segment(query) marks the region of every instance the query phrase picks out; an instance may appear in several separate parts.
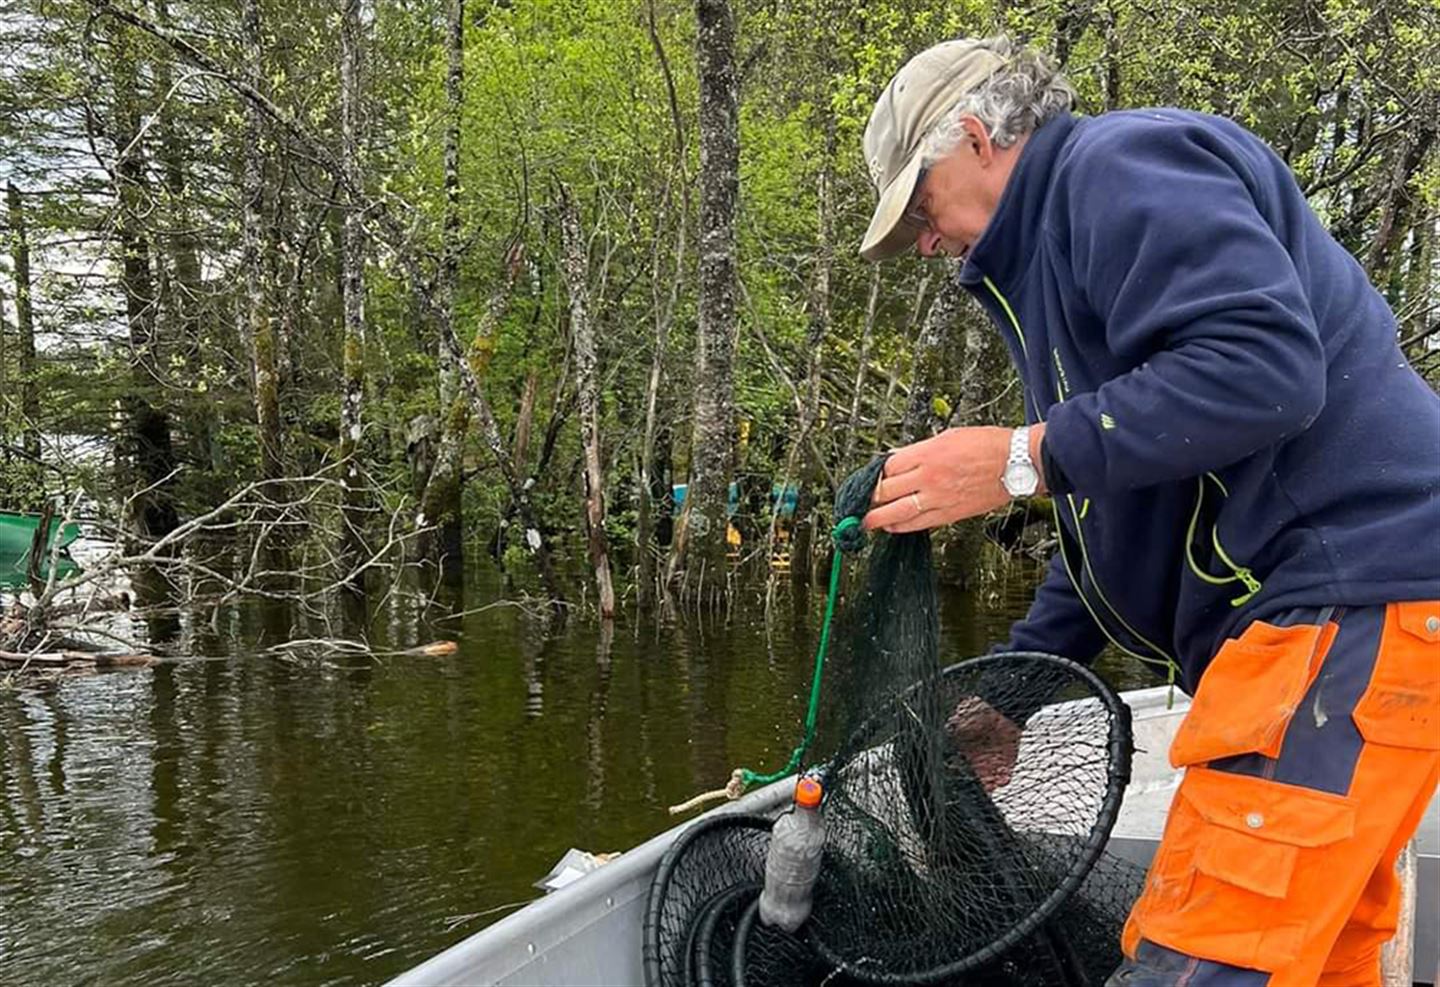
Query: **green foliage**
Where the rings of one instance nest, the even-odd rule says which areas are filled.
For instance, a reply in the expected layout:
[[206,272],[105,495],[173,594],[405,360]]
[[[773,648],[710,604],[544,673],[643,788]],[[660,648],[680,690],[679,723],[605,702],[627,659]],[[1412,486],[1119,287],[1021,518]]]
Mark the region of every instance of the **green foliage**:
[[[762,484],[781,473],[798,430],[797,393],[807,386],[821,252],[830,251],[829,334],[819,348],[821,424],[812,439],[833,474],[841,471],[871,271],[855,254],[875,200],[858,148],[875,96],[906,57],[943,38],[1005,29],[1067,59],[1084,111],[1169,103],[1234,116],[1283,153],[1338,238],[1365,261],[1390,209],[1399,231],[1376,278],[1392,295],[1415,361],[1435,379],[1435,235],[1440,169],[1433,142],[1440,90],[1432,0],[1172,4],[886,0],[868,3],[737,4],[740,79],[739,336],[734,395],[748,431],[739,468]],[[582,485],[567,298],[558,266],[557,187],[569,186],[580,208],[602,386],[601,431],[612,543],[634,542],[635,492],[656,326],[677,286],[658,403],[661,486],[684,481],[697,369],[694,355],[699,212],[695,9],[677,0],[549,0],[496,5],[470,0],[465,23],[455,324],[463,347],[485,325],[494,345],[482,383],[509,453],[529,427],[521,476],[533,476],[536,506],[563,547],[580,545]],[[177,491],[190,514],[259,468],[242,262],[240,172],[247,148],[246,107],[212,77],[196,74],[170,48],[71,1],[1,0],[0,169],[29,192],[43,432],[121,438],[118,404],[137,387],[169,416],[183,476]],[[392,510],[413,494],[405,438],[418,417],[441,418],[437,330],[420,301],[435,294],[445,212],[446,4],[440,0],[374,0],[363,37],[363,186],[403,227],[403,244],[367,215],[365,457]],[[263,291],[279,342],[281,415],[289,467],[309,471],[334,461],[340,402],[339,204],[333,176],[284,126],[264,126]],[[333,6],[262,1],[262,92],[329,149],[339,147],[338,45]],[[853,457],[867,456],[882,422],[894,432],[912,367],[910,323],[924,266],[908,259],[884,270]],[[238,77],[246,75],[238,1],[170,0],[168,24]],[[143,236],[153,297],[143,300],[157,337],[154,356],[136,357],[118,262],[117,213]],[[478,546],[511,514],[490,452],[472,428],[464,449],[465,511]],[[117,197],[118,107],[132,97],[152,124],[126,150],[143,163],[140,196]],[[0,268],[0,380],[17,380],[16,331],[7,237]],[[9,503],[28,504],[47,493],[46,473],[15,461],[2,465]],[[945,419],[977,402],[972,381],[945,380],[930,411]],[[1429,132],[1433,141],[1411,173],[1394,178],[1412,142]],[[830,181],[833,230],[824,243],[818,191],[821,174]],[[530,566],[512,522],[501,538],[507,563]],[[505,298],[507,253],[518,241],[527,260]],[[1006,372],[987,367],[981,402],[1005,391]],[[0,425],[12,445],[23,428],[8,398]],[[91,480],[112,496],[125,486],[97,473]],[[677,226],[684,218],[686,251],[676,264]],[[889,406],[882,406],[889,373],[898,377]],[[528,387],[534,398],[528,424],[520,411]]]

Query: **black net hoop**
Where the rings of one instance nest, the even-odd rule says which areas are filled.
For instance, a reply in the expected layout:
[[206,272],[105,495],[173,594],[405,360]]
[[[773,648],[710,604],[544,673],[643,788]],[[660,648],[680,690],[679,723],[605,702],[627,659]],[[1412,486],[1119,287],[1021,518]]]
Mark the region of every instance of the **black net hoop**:
[[742,913],[734,933],[730,977],[733,987],[839,987],[848,987],[852,982],[833,964],[825,963],[802,937],[765,925],[759,918],[759,902],[758,897]]
[[[1036,653],[1002,653],[971,659],[920,679],[872,707],[825,769],[827,843],[812,916],[805,930],[820,957],[856,980],[881,985],[942,983],[991,964],[1021,944],[1048,956],[1058,983],[1076,983],[1070,936],[1053,917],[1082,884],[1102,854],[1129,778],[1132,745],[1128,706],[1089,669],[1067,659]],[[1014,731],[1009,754],[995,739]]]
[[746,883],[730,889],[713,899],[704,909],[699,919],[693,945],[694,967],[694,980],[687,978],[687,983],[697,983],[703,987],[731,987],[731,960],[738,924],[745,909],[757,900],[763,885]]
[[674,839],[660,861],[649,890],[644,923],[642,953],[645,982],[650,987],[687,987],[694,982],[693,950],[698,947],[697,934],[706,906],[738,885],[763,884],[765,860],[772,820],[765,816],[737,813],[722,813],[701,818]]

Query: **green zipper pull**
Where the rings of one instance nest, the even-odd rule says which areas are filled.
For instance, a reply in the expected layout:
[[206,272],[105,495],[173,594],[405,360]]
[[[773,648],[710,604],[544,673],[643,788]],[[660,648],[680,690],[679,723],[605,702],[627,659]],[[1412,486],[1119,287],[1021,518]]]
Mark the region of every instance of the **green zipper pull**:
[[1238,567],[1234,569],[1236,578],[1240,580],[1247,589],[1246,593],[1229,601],[1232,607],[1239,607],[1256,595],[1262,587],[1261,582],[1253,576],[1252,572],[1247,567]]

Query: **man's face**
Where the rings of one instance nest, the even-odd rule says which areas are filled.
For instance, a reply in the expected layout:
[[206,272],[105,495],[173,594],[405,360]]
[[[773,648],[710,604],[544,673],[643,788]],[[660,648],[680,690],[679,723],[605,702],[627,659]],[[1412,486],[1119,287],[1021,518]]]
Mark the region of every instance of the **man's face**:
[[1005,154],[992,143],[983,125],[973,117],[964,117],[965,132],[958,145],[926,170],[916,188],[907,214],[917,226],[924,223],[917,238],[917,248],[924,257],[945,256],[963,258],[967,256],[993,216],[1009,172]]

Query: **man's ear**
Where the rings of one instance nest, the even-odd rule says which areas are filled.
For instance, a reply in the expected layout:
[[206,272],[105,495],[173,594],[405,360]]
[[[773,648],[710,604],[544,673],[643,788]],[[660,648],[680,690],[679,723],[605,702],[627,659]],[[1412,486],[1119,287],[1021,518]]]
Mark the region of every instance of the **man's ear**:
[[961,119],[966,132],[966,139],[974,150],[981,165],[988,166],[993,159],[995,147],[984,123],[974,116],[966,114]]

